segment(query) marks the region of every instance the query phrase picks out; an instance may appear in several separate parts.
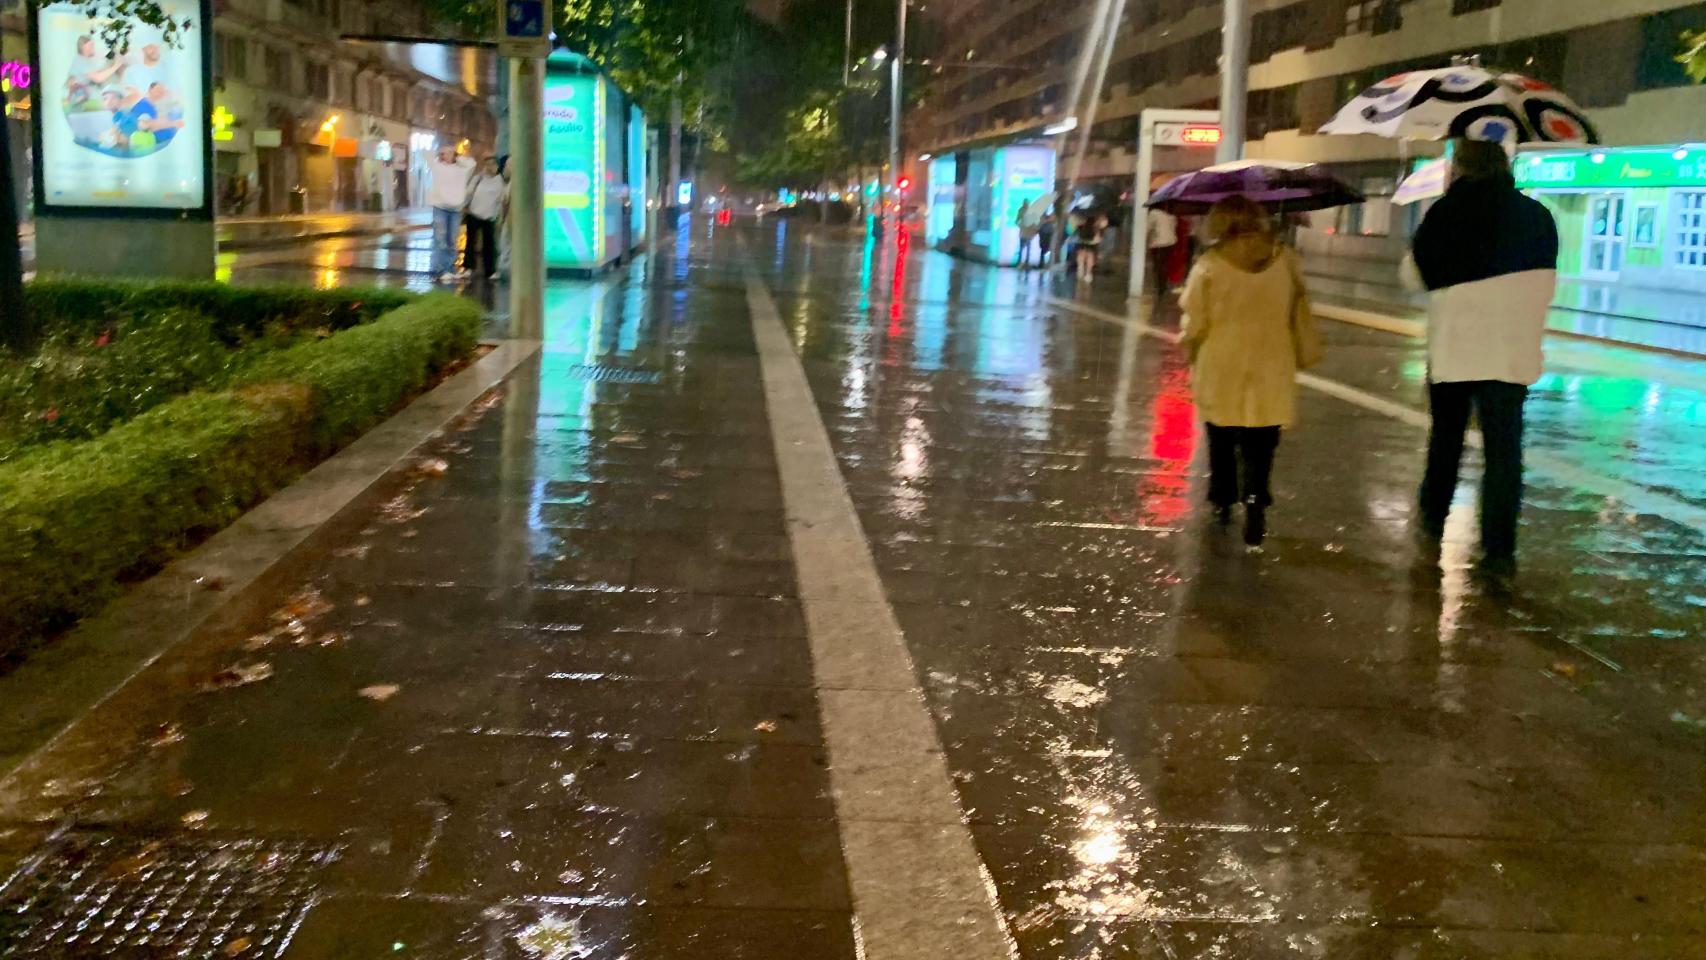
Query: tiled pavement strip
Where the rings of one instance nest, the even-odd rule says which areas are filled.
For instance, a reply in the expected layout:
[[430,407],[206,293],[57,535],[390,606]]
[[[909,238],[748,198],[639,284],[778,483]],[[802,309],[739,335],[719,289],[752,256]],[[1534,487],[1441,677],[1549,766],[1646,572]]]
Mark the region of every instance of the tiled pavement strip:
[[[51,867],[94,855],[110,888],[217,862],[238,893],[197,943],[216,951],[292,957],[835,957],[870,956],[1165,957],[1706,958],[1701,732],[1671,716],[1695,717],[1701,536],[1658,517],[1607,511],[1604,496],[1543,480],[1531,491],[1525,583],[1514,601],[1480,596],[1460,564],[1473,516],[1461,510],[1443,574],[1416,573],[1403,527],[1420,446],[1414,425],[1306,391],[1303,426],[1282,447],[1274,547],[1251,557],[1197,521],[1196,432],[1178,353],[1163,341],[1049,302],[1030,280],[929,255],[896,265],[871,248],[792,226],[737,246],[724,231],[618,283],[554,287],[545,351],[445,433],[79,726],[112,744],[99,775],[5,782],[0,858]],[[1338,357],[1395,359],[1367,332],[1334,331]],[[1367,370],[1329,365],[1321,376],[1372,390]],[[600,378],[599,365],[658,374],[653,383]]]

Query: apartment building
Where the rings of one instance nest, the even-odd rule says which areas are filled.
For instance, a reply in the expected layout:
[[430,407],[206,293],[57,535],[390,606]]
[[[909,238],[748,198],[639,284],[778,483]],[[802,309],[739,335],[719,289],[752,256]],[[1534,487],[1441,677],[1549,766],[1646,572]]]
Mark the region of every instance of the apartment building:
[[[1529,74],[1557,85],[1584,106],[1608,145],[1677,144],[1706,140],[1706,89],[1691,83],[1675,59],[1683,30],[1706,28],[1706,3],[1671,0],[1252,0],[1253,12],[1247,155],[1329,163],[1374,199],[1320,225],[1338,253],[1382,257],[1399,242],[1413,215],[1383,201],[1415,156],[1438,150],[1432,145],[1314,134],[1344,102],[1375,81],[1400,71],[1448,65],[1453,55],[1479,55],[1486,64]],[[1100,91],[1087,90],[1078,103],[1069,103],[1080,56],[1098,13],[1098,0],[932,0],[941,43],[930,87],[907,119],[909,154],[948,154],[976,145],[1034,139],[1046,127],[1069,116],[1094,119],[1080,177],[1090,189],[1124,190],[1134,174],[1138,119],[1143,108],[1215,108],[1218,98],[1222,11],[1219,0],[1127,0]]]

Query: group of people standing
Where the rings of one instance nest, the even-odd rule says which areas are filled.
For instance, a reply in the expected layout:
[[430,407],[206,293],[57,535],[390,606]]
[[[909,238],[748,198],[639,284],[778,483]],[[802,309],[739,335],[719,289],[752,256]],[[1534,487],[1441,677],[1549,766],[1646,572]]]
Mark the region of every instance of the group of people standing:
[[[507,233],[510,197],[508,171],[499,158],[489,157],[477,164],[471,157],[458,156],[453,146],[441,144],[431,165],[427,200],[434,213],[432,274],[441,283],[452,283],[471,277],[495,280],[502,275],[508,250]],[[457,268],[457,241],[460,233],[464,239],[461,268]]]
[[[1555,291],[1559,241],[1556,225],[1546,207],[1517,190],[1506,151],[1496,144],[1461,139],[1453,144],[1452,185],[1422,220],[1404,271],[1408,283],[1429,293],[1428,376],[1431,421],[1426,470],[1419,490],[1415,532],[1431,557],[1438,548],[1454,498],[1471,413],[1480,425],[1485,460],[1480,502],[1480,571],[1500,582],[1514,574],[1523,477],[1522,457],[1523,407],[1529,388],[1541,376],[1546,319]],[[1235,197],[1214,205],[1205,224],[1207,252],[1193,265],[1182,295],[1181,342],[1192,363],[1194,397],[1208,432],[1210,468],[1208,499],[1220,522],[1231,523],[1234,507],[1243,504],[1245,543],[1259,547],[1266,534],[1266,512],[1273,502],[1270,477],[1282,430],[1295,421],[1296,372],[1319,361],[1322,351],[1296,254],[1279,241],[1274,218],[1252,200]]]

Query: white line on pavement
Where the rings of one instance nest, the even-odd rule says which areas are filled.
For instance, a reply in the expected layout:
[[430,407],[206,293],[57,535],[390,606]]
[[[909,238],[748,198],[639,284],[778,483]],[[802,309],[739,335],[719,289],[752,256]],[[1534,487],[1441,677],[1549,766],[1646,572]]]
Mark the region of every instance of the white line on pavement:
[[[1685,501],[1585,469],[1563,456],[1545,451],[1531,450],[1525,453],[1525,460],[1530,467],[1558,482],[1600,496],[1615,499],[1638,513],[1661,517],[1696,531],[1706,532],[1706,510]],[[1429,427],[1429,417],[1425,412],[1340,382],[1300,371],[1297,378],[1301,385],[1424,430]],[[1134,328],[1148,336],[1176,344],[1179,339],[1177,334],[1132,318],[1049,295],[1044,302],[1108,323]],[[1471,433],[1465,440],[1472,446],[1481,447],[1481,436]]]
[[800,362],[769,290],[749,266],[745,277],[750,318],[757,345],[802,605],[807,621],[836,811],[864,957],[873,960],[1009,960],[1017,955],[946,764],[942,744],[918,683],[906,642],[889,602]]

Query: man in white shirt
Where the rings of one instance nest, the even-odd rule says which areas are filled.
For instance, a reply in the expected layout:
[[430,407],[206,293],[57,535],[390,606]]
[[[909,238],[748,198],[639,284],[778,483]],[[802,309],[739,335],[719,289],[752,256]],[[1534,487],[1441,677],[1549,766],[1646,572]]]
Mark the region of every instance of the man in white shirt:
[[456,281],[456,246],[468,193],[468,182],[475,165],[471,158],[457,156],[452,145],[440,145],[435,158],[427,165],[430,179],[426,201],[433,209],[434,244],[431,271],[440,282],[449,283]]

